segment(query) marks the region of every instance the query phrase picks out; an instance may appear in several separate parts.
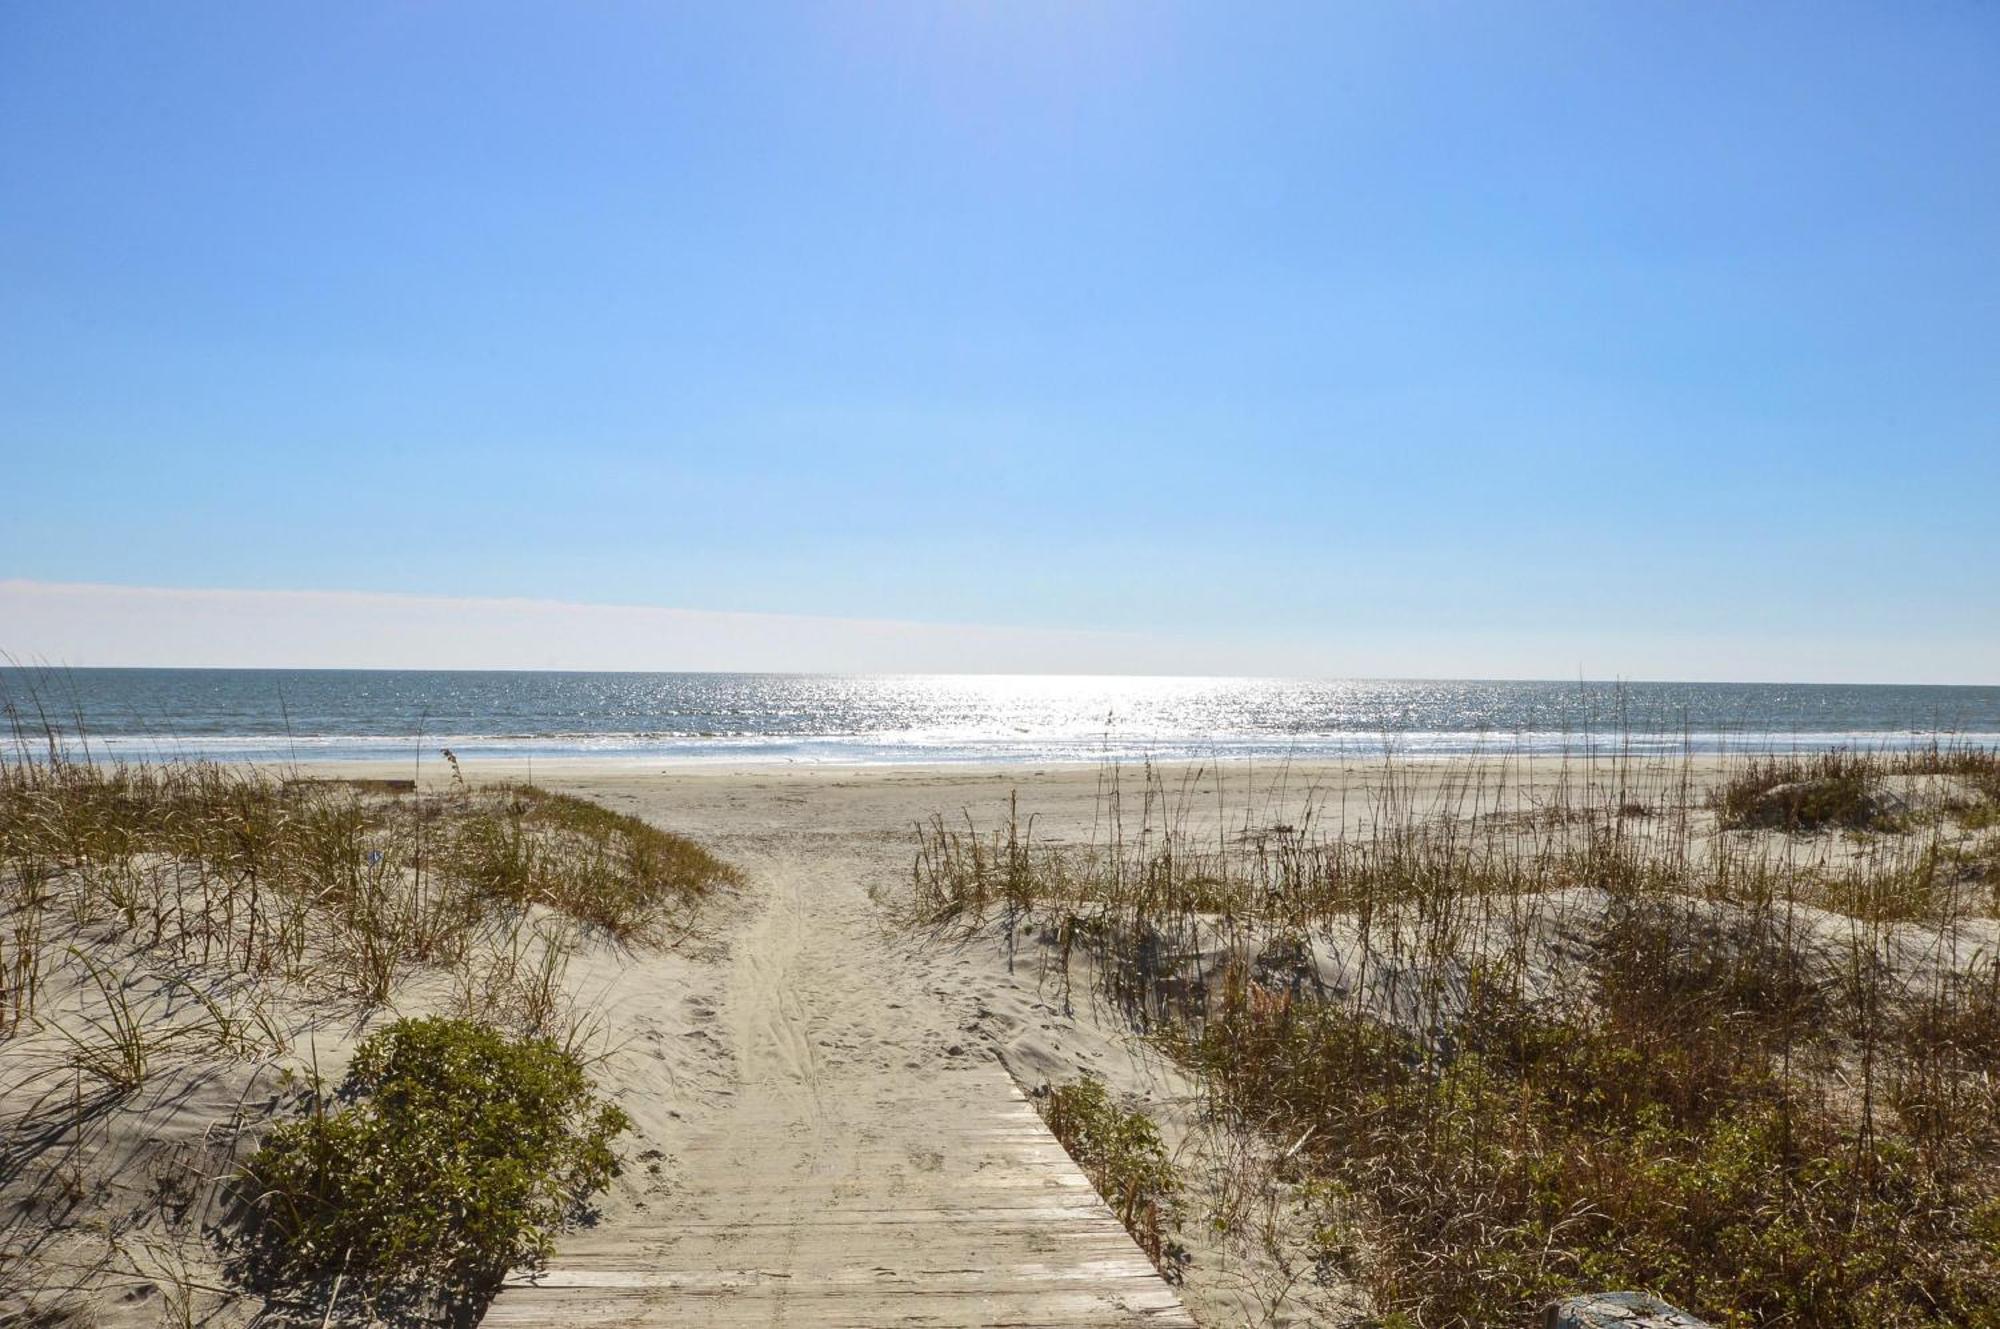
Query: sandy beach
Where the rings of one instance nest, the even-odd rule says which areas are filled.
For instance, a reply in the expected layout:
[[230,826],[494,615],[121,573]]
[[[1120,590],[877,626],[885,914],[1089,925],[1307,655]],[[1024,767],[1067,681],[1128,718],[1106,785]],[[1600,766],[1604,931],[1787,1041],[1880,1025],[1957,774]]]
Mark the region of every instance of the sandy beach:
[[[1195,1086],[1089,995],[1087,979],[1068,985],[1027,957],[1011,968],[1004,950],[985,941],[943,945],[902,925],[896,907],[910,875],[917,823],[934,815],[998,825],[1015,799],[1041,839],[1073,842],[1110,834],[1115,782],[1129,833],[1143,814],[1149,785],[1189,824],[1219,830],[1285,821],[1310,803],[1361,828],[1393,798],[1408,807],[1532,802],[1588,778],[1616,782],[1617,764],[1539,759],[1287,766],[1244,763],[1160,768],[1039,767],[649,766],[581,759],[467,767],[470,781],[520,779],[594,799],[696,839],[745,871],[745,885],[703,919],[698,940],[663,955],[606,951],[579,958],[570,975],[577,1000],[604,1013],[614,1052],[597,1072],[636,1123],[627,1154],[648,1161],[620,1179],[585,1244],[593,1251],[651,1239],[730,1197],[781,1192],[798,1176],[829,1167],[829,1142],[899,1141],[906,1154],[885,1171],[878,1153],[854,1184],[884,1192],[921,1173],[936,1142],[957,1139],[1005,1094],[997,1080],[971,1101],[949,1087],[978,1065],[997,1065],[1024,1092],[1091,1072],[1159,1119],[1194,1183],[1238,1171],[1196,1127]],[[1282,1230],[1299,1218],[1274,1204],[1264,1231],[1197,1235],[1178,1296],[1201,1325],[1312,1324],[1353,1318],[1356,1291],[1291,1263],[1305,1236]],[[738,1253],[721,1264],[762,1258],[803,1285],[882,1257],[848,1230],[815,1228],[809,1245]],[[407,778],[408,765],[332,765],[310,774]],[[1651,788],[1684,773],[1679,763],[1623,772]],[[979,1252],[994,1265],[1035,1258],[1026,1248]],[[655,1245],[649,1258],[664,1268],[690,1257]],[[753,1150],[715,1148],[730,1137],[755,1141]],[[424,766],[425,781],[446,779],[442,762]],[[1702,780],[1721,768],[1712,762],[1685,771]],[[1121,1323],[1124,1317],[1081,1316],[1075,1323]],[[506,1292],[493,1313],[506,1319]]]
[[[1704,803],[1708,786],[1733,767],[1719,758],[1626,760],[1614,753],[1590,759],[1516,756],[1312,764],[856,766],[680,764],[604,759],[320,764],[266,773],[329,782],[415,779],[427,790],[533,781],[690,838],[740,871],[740,882],[706,898],[668,945],[595,940],[568,958],[563,999],[590,1030],[591,1078],[633,1122],[618,1148],[626,1163],[588,1228],[563,1237],[543,1280],[521,1279],[493,1302],[494,1323],[715,1321],[726,1301],[730,1323],[977,1323],[1104,1324],[1296,1325],[1355,1322],[1372,1309],[1352,1277],[1314,1262],[1311,1223],[1246,1134],[1213,1130],[1198,1085],[1098,997],[1086,966],[1060,973],[1043,946],[1003,944],[991,927],[948,934],[915,926],[907,906],[922,822],[993,830],[1014,817],[1043,846],[1132,841],[1165,829],[1216,845],[1310,820],[1316,834],[1367,838],[1374,828],[1473,820],[1530,838],[1591,808],[1597,825],[1701,852],[1724,841]],[[142,1212],[175,1168],[225,1175],[263,1119],[241,1115],[246,1103],[269,1115],[296,1086],[278,1059],[159,1069],[139,1096],[77,1136],[64,1186],[106,1214]],[[1231,1223],[1184,1223],[1168,1287],[1027,1106],[1037,1093],[1090,1074],[1157,1122],[1197,1214],[1231,1212]],[[227,1275],[206,1248],[182,1244],[156,1256],[83,1223],[34,1250],[45,1280],[99,1289],[92,1313],[103,1326],[152,1324],[161,1297],[208,1305],[209,1324],[245,1323],[254,1301],[227,1298]],[[291,1052],[336,1080],[363,1034],[394,1017],[448,1010],[452,994],[420,973],[354,1020],[307,996],[272,1009],[302,1032]],[[59,1062],[94,998],[76,975],[48,995],[46,1028],[22,1042],[17,1067]],[[1558,954],[1601,916],[1602,895],[1549,900],[1542,939]],[[0,1087],[0,1107],[32,1125],[65,1090],[46,1074],[23,1074]],[[1824,861],[1860,842],[1827,836],[1769,841],[1779,852]],[[17,1219],[47,1203],[45,1185],[17,1177]],[[1989,945],[1991,927],[1977,922],[1967,945]],[[1829,945],[1848,921],[1826,915]]]

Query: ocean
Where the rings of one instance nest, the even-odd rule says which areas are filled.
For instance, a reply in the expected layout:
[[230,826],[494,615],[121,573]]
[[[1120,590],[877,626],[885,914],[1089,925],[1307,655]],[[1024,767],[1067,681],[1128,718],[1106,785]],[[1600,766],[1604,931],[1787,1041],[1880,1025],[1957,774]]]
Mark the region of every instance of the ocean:
[[1014,676],[865,677],[761,674],[0,668],[0,699],[17,753],[46,752],[50,741],[99,760],[194,757],[271,762],[433,757],[446,746],[465,757],[618,757],[660,762],[997,763],[1095,762],[1107,759],[1294,758],[1449,755],[1480,751],[1573,752],[1624,745],[1643,753],[1905,746],[1934,739],[2000,743],[2000,687],[1945,686]]

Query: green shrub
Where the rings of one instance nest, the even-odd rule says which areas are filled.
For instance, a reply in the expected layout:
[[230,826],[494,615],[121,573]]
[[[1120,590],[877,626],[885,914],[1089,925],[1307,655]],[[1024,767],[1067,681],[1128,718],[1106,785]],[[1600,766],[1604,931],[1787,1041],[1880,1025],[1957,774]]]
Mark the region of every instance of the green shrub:
[[1154,1123],[1142,1111],[1121,1109],[1111,1098],[1104,1082],[1092,1076],[1050,1088],[1045,1109],[1047,1124],[1155,1264],[1171,1277],[1185,1258],[1180,1248],[1166,1237],[1180,1183]]
[[271,1282],[310,1280],[342,1272],[372,1300],[476,1307],[491,1295],[508,1269],[547,1259],[556,1229],[618,1171],[610,1142],[630,1125],[621,1109],[597,1102],[579,1061],[545,1038],[510,1039],[490,1028],[464,1020],[401,1020],[359,1047],[334,1112],[318,1104],[310,1115],[275,1129],[245,1169],[261,1222],[253,1273]]

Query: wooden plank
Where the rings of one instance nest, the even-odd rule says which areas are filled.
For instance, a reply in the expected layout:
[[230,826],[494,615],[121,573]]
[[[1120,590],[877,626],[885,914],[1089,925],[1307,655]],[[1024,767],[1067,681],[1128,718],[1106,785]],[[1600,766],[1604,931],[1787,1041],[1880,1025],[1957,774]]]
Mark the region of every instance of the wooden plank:
[[[577,1233],[545,1271],[514,1276],[486,1316],[487,1325],[686,1326],[804,1325],[880,1329],[884,1326],[1151,1326],[1192,1329],[1193,1322],[1008,1077],[989,1062],[933,1077],[917,1090],[815,1102],[809,1131],[784,1103],[749,1104],[679,1153],[760,1163],[757,1185],[677,1195],[674,1219]],[[865,1138],[842,1136],[839,1122],[847,1113],[870,1124]]]

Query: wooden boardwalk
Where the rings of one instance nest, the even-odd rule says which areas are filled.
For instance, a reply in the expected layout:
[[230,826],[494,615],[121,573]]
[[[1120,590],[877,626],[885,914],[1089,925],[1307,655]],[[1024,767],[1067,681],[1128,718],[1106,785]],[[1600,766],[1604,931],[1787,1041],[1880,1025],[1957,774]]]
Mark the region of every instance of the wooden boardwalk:
[[487,1326],[855,1326],[1193,1326],[1193,1322],[1000,1066],[983,1058],[959,1068],[913,1074],[907,1084],[803,1085],[752,1096],[690,1145],[691,1175],[713,1179],[657,1208],[657,1225],[576,1234],[544,1273],[513,1279],[484,1319]]

